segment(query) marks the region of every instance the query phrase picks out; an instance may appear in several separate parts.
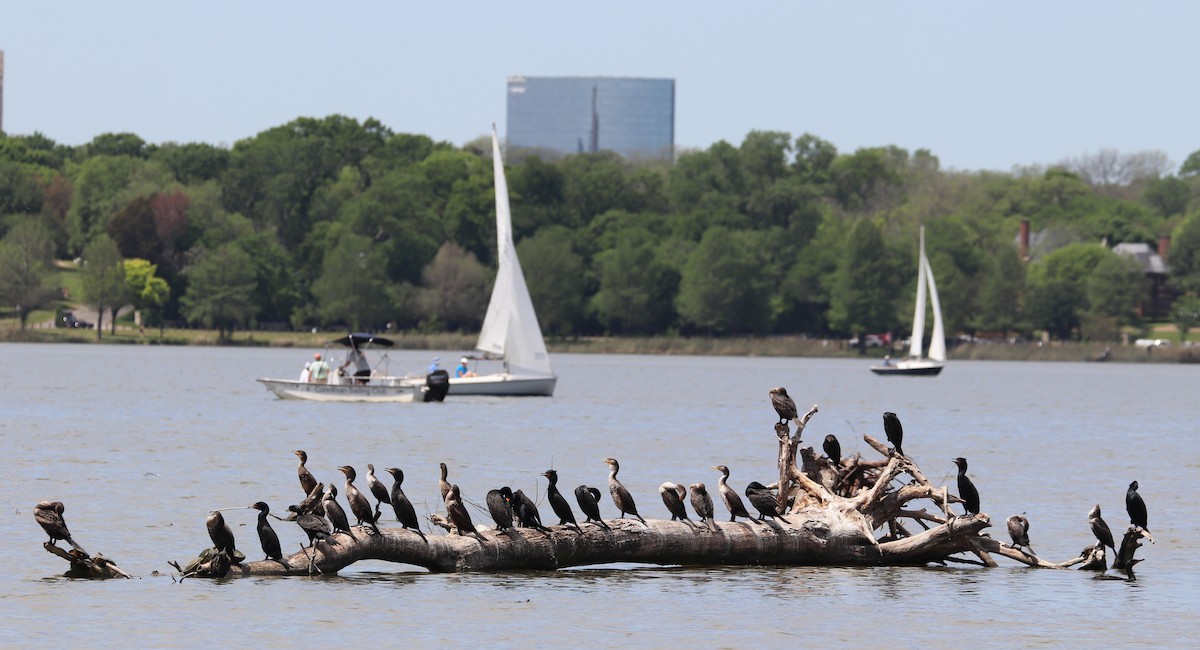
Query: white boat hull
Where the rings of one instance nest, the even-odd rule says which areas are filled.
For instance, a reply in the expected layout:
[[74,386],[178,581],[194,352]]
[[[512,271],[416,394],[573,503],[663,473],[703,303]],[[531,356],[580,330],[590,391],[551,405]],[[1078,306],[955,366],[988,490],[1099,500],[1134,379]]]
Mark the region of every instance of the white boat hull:
[[327,402],[393,402],[406,403],[423,401],[423,382],[419,383],[404,381],[400,378],[372,378],[368,384],[354,384],[350,383],[332,384],[311,383],[294,380],[286,380],[259,378],[259,382],[281,399],[294,399]]
[[505,373],[499,373],[474,377],[450,378],[449,395],[459,396],[466,395],[521,396],[552,396],[555,388],[556,376],[542,377],[518,376]]
[[944,362],[925,359],[917,359],[915,360],[902,360],[892,364],[870,367],[871,371],[879,375],[933,376],[938,375],[945,366]]

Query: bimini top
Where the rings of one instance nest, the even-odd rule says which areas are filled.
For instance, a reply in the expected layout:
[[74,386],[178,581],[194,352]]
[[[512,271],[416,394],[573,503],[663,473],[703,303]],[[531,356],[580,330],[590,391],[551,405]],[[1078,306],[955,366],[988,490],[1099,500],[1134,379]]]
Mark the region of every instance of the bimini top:
[[384,347],[392,347],[394,344],[392,340],[366,333],[353,333],[343,337],[329,342],[330,345],[340,345],[348,347],[364,347],[370,345],[374,345]]

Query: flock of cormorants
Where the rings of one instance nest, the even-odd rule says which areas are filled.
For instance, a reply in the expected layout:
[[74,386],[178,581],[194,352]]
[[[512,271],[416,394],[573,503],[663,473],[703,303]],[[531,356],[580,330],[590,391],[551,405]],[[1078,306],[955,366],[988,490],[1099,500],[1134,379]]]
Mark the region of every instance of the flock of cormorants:
[[[304,450],[296,450],[298,480],[306,498],[298,504],[289,506],[286,519],[271,514],[268,504],[261,501],[247,507],[259,511],[256,528],[265,557],[288,566],[268,517],[296,523],[308,536],[310,547],[320,542],[336,545],[335,532],[352,533],[349,517],[337,500],[337,487],[318,482],[307,467],[308,457]],[[376,476],[374,465],[368,463],[367,486],[375,505],[354,485],[357,475],[352,465],[338,467],[344,476],[344,495],[357,524],[378,535],[382,504],[389,504],[400,526],[425,539],[414,506],[401,487],[405,477],[403,470],[393,467],[384,469],[394,479],[390,489]],[[751,516],[739,494],[728,483],[731,472],[725,464],[712,467],[719,472],[718,493],[733,522],[741,517],[763,525],[766,518],[786,520],[786,507],[774,489],[754,480],[743,492],[760,517]],[[535,503],[523,491],[504,486],[487,492],[485,502],[489,513],[501,534],[511,535],[514,526],[546,531]],[[686,512],[685,500],[689,501],[703,525],[716,533],[714,502],[703,483],[684,485],[667,481],[659,486],[659,494],[672,519],[696,528]],[[486,542],[475,527],[458,486],[449,482],[447,464],[440,463],[439,488],[450,525],[458,535],[470,535]],[[82,558],[89,555],[72,538],[63,519],[63,503],[43,501],[35,505],[34,518],[50,537],[49,544],[65,539]],[[567,499],[558,491],[558,473],[553,468],[541,474],[548,480],[546,496],[560,526],[573,527],[578,534],[584,533]],[[616,458],[604,458],[609,468],[608,483],[610,497],[623,518],[628,514],[645,525],[630,491],[617,479],[620,467]],[[237,546],[232,532],[219,509],[209,514],[205,524],[216,551],[234,559]],[[596,487],[581,485],[574,489],[575,501],[585,516],[584,523],[610,529],[600,516],[601,493]],[[980,495],[967,473],[967,458],[952,459],[958,469],[957,486],[967,515],[980,514]],[[1134,480],[1126,492],[1126,507],[1132,525],[1149,533],[1146,507]],[[801,426],[794,401],[781,386],[768,391],[780,423],[792,421]],[[1117,553],[1112,534],[1097,505],[1089,512],[1089,523],[1101,551],[1105,546]],[[1029,520],[1022,515],[1013,515],[1005,522],[1015,548],[1032,552],[1028,536]],[[903,428],[895,412],[883,413],[883,427],[894,454],[902,456]],[[833,467],[841,468],[841,448],[836,436],[826,435],[822,447]]]

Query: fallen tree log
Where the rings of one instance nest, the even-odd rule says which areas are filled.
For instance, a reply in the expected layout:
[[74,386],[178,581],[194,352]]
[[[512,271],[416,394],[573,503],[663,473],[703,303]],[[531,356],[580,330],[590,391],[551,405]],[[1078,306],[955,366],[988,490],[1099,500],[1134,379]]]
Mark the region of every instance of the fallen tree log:
[[49,542],[44,542],[43,546],[47,551],[69,562],[70,566],[64,577],[98,579],[121,578],[131,579],[132,577],[113,562],[99,553],[92,557],[74,550],[65,550]]
[[[210,561],[194,564],[188,575],[202,577],[333,574],[361,560],[378,560],[414,565],[436,572],[544,570],[609,563],[643,563],[663,565],[747,565],[908,566],[959,561],[995,567],[994,553],[1036,568],[1064,568],[1081,560],[1056,564],[992,539],[983,531],[992,525],[988,514],[954,515],[950,504],[962,502],[944,486],[933,486],[912,460],[893,451],[867,433],[863,440],[885,459],[871,462],[856,458],[840,464],[816,456],[812,448],[801,448],[803,429],[818,410],[815,405],[796,422],[795,432],[784,422],[775,425],[779,480],[774,486],[785,517],[779,520],[718,522],[713,530],[687,522],[647,519],[645,524],[631,519],[606,520],[608,528],[586,522],[581,529],[552,525],[545,531],[519,527],[506,531],[477,527],[478,537],[454,534],[422,536],[410,529],[353,527],[350,533],[337,533],[282,559],[237,563],[209,554]],[[935,512],[907,507],[911,502],[926,500],[934,504]],[[436,514],[430,518],[436,526],[453,527]],[[909,533],[905,521],[921,526],[918,534]],[[961,559],[961,554],[974,554],[979,560]],[[904,474],[912,480],[897,480]],[[852,471],[853,481],[844,480]]]

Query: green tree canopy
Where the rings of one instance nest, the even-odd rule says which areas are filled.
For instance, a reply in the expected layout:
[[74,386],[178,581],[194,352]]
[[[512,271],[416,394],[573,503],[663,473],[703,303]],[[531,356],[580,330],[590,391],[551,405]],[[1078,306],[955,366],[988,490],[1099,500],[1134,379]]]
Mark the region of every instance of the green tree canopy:
[[394,298],[386,276],[386,259],[382,250],[365,237],[349,233],[343,235],[325,257],[321,275],[313,284],[312,290],[319,303],[318,313],[325,324],[344,323],[356,330],[382,326],[393,311]]
[[594,272],[599,281],[599,289],[591,300],[591,308],[605,328],[616,334],[648,334],[666,330],[673,322],[674,312],[671,298],[675,293],[679,280],[678,274],[658,257],[656,237],[643,227],[635,226],[617,232],[615,245],[597,254],[594,260]]
[[[897,300],[900,288],[891,252],[885,244],[880,227],[868,219],[858,219],[854,223],[842,245],[843,252],[834,275],[834,283],[830,298],[829,319],[831,327],[838,331],[859,334],[892,330],[897,322]],[[910,300],[904,300],[904,304],[911,305]]]
[[184,272],[188,281],[187,290],[181,299],[181,310],[187,319],[217,329],[219,340],[226,340],[235,326],[247,324],[259,310],[258,305],[252,300],[256,285],[254,261],[248,253],[235,243],[226,243],[215,249],[202,253],[197,261],[185,268]]
[[80,274],[82,282],[83,301],[97,311],[96,331],[98,340],[102,338],[104,312],[107,309],[112,311],[114,319],[117,311],[128,300],[128,290],[125,283],[125,268],[116,243],[104,233],[85,245],[83,251]]
[[556,226],[541,231],[533,237],[521,241],[517,246],[518,257],[521,261],[526,282],[543,332],[549,335],[568,336],[578,333],[584,314],[584,297],[587,280],[582,257],[573,250],[571,232],[564,227]]
[[470,253],[465,251],[453,242],[447,242],[442,245],[434,259],[422,273],[423,284],[420,301],[424,318],[431,322],[437,322],[443,329],[458,330],[478,330],[488,305],[492,278],[487,269]]
[[59,294],[58,288],[54,286],[53,245],[50,235],[42,225],[32,220],[27,220],[11,228],[0,243],[0,301],[16,310],[21,329],[24,330],[30,313],[51,303]]
[[682,269],[676,307],[683,321],[696,329],[711,335],[728,334],[761,334],[769,330],[771,324],[770,294],[771,278],[764,277],[763,240],[756,232],[733,232],[715,226],[705,233],[698,246],[690,252]]

